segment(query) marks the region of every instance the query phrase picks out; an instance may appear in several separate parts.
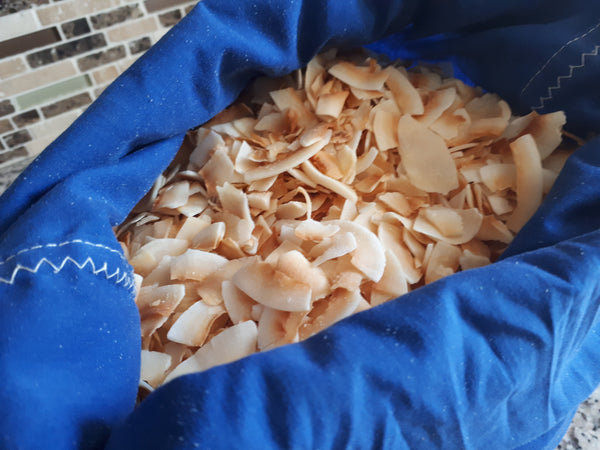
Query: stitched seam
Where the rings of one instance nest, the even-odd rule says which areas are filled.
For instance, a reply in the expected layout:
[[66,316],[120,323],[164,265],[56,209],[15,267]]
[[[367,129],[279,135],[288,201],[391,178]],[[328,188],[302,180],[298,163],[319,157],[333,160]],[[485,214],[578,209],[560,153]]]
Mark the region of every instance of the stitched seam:
[[545,69],[559,53],[560,53],[567,47],[573,43],[584,38],[591,33],[600,27],[600,22],[582,34],[572,39],[566,43],[555,52],[543,65],[530,79],[523,88],[520,93],[521,97],[532,83]]
[[66,241],[59,243],[50,243],[42,245],[37,245],[27,248],[23,249],[1,261],[0,262],[0,266],[19,256],[25,253],[35,250],[46,248],[56,248],[65,246],[71,244],[82,244],[103,249],[118,254],[124,261],[125,259],[121,251],[112,248],[104,245],[78,239],[73,239],[75,240]]
[[100,268],[97,268],[95,263],[92,258],[88,256],[83,263],[80,263],[70,256],[66,256],[59,265],[55,264],[45,257],[39,260],[37,264],[33,267],[30,267],[19,264],[14,268],[10,278],[6,278],[0,277],[0,283],[4,283],[6,284],[13,285],[17,275],[20,271],[24,271],[36,274],[43,265],[46,264],[52,268],[55,274],[59,273],[66,265],[69,262],[73,264],[80,270],[84,269],[88,265],[90,265],[92,269],[92,273],[95,275],[105,274],[107,280],[115,278],[115,284],[120,284],[125,280],[124,287],[129,288],[134,287],[134,281],[127,272],[122,272],[120,268],[117,268],[114,272],[109,274],[107,261],[103,263]]
[[596,45],[593,51],[581,54],[581,64],[577,65],[569,65],[569,74],[557,77],[556,81],[556,85],[548,87],[548,95],[545,97],[540,97],[540,103],[538,106],[531,108],[534,110],[542,109],[545,105],[546,101],[553,99],[553,91],[559,90],[562,88],[561,81],[572,78],[575,71],[573,70],[585,67],[586,61],[586,57],[591,56],[598,56],[600,45]]

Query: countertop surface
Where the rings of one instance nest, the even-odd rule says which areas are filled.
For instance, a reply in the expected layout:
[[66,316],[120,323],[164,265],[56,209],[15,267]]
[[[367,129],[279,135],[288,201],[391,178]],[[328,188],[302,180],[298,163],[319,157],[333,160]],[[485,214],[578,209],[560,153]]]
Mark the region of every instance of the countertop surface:
[[[571,426],[557,450],[600,450],[600,386],[588,399],[581,404],[572,422]],[[29,163],[32,159],[25,159],[4,167],[0,167],[0,195]]]

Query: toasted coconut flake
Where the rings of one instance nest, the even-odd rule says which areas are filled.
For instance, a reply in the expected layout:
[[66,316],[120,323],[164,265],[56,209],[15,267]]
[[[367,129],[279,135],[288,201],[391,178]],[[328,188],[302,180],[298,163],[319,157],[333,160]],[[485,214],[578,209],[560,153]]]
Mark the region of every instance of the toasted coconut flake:
[[446,145],[442,138],[430,131],[410,116],[404,115],[398,123],[398,132],[399,148],[402,159],[402,163],[412,184],[418,188],[428,192],[437,192],[445,194],[458,187],[457,171]]
[[359,89],[381,91],[384,83],[388,77],[388,74],[384,71],[373,71],[371,67],[360,67],[348,62],[342,61],[329,68],[328,72],[338,79],[351,86]]
[[338,165],[338,160],[337,155],[333,156],[332,154],[321,151],[315,155],[311,158],[311,162],[315,167],[319,171],[324,175],[339,181],[342,177],[342,173]]
[[257,338],[257,344],[260,351],[264,351],[287,344],[299,341],[298,328],[306,313],[280,311],[269,307],[264,307],[259,320]]
[[208,161],[199,172],[204,179],[209,195],[216,195],[216,186],[222,186],[225,182],[234,183],[242,181],[242,175],[236,172],[233,164],[224,147],[217,147],[216,149]]
[[244,321],[224,330],[224,331],[215,336],[192,356],[177,366],[167,377],[165,383],[179,376],[191,373],[204,371],[210,368],[237,360],[256,352],[257,334],[257,329],[256,324],[252,321]]
[[190,156],[190,162],[199,168],[205,165],[209,158],[211,152],[218,147],[222,148],[225,144],[222,138],[219,134],[212,130],[204,128],[199,128],[196,134],[197,140],[197,144]]
[[513,207],[511,203],[504,197],[499,195],[488,195],[487,199],[494,214],[500,216],[508,213],[512,211]]
[[459,248],[455,246],[442,241],[435,243],[427,265],[427,269],[425,275],[425,283],[431,283],[451,274],[455,273],[459,266],[459,260],[461,256],[461,252]]
[[512,142],[510,145],[516,169],[516,188],[517,204],[511,216],[507,222],[508,228],[515,232],[521,229],[524,224],[529,220],[541,203],[543,192],[543,180],[542,169],[539,152],[535,143],[531,135],[525,135]]
[[185,252],[188,247],[188,242],[183,239],[155,239],[142,246],[133,256],[130,262],[136,273],[146,277],[159,263],[164,256],[176,256]]
[[223,222],[216,222],[200,230],[193,238],[191,243],[191,247],[198,250],[210,251],[216,249],[225,236],[226,227]]
[[302,253],[296,250],[292,250],[282,254],[277,261],[277,270],[296,280],[309,284],[311,291],[311,301],[313,302],[325,296],[329,291],[329,281],[321,269],[312,265],[304,256]]
[[433,91],[430,95],[427,103],[424,108],[424,113],[416,119],[426,126],[430,125],[441,117],[444,112],[453,104],[456,98],[456,89],[453,87],[448,88],[437,91]]
[[194,237],[200,232],[206,228],[211,224],[211,220],[209,216],[203,216],[199,217],[187,217],[180,228],[175,237],[178,239],[182,239],[187,241],[191,243]]
[[248,203],[248,198],[243,192],[227,182],[216,188],[219,199],[224,211],[228,212],[244,220],[251,220],[251,216]]
[[412,209],[409,203],[404,195],[398,192],[387,192],[380,194],[377,198],[392,210],[396,212],[401,215],[407,216],[412,213]]
[[481,226],[483,218],[482,214],[475,208],[458,210],[436,205],[427,208],[421,209],[414,223],[413,229],[418,232],[453,245],[458,245],[469,241],[476,236]]
[[384,100],[372,109],[373,119],[373,131],[377,145],[380,151],[384,151],[398,146],[397,128],[401,113],[396,104],[393,100]]
[[164,323],[184,297],[185,293],[185,287],[179,283],[166,286],[148,286],[140,288],[136,301],[140,313],[142,333],[142,339],[148,338],[152,333]]
[[306,161],[328,144],[332,134],[331,130],[327,130],[323,139],[309,146],[296,151],[286,158],[273,163],[250,170],[243,175],[246,182],[249,182],[274,176],[291,169]]
[[191,280],[202,281],[209,275],[223,266],[229,261],[225,258],[217,254],[195,249],[187,249],[183,254],[174,258],[171,265],[171,278],[174,280]]
[[[317,103],[315,94],[319,91],[321,84],[322,86],[323,74],[325,73],[325,69],[323,67],[319,62],[318,58],[312,58],[307,65],[304,80],[304,89],[311,104],[313,108],[316,108]],[[320,78],[320,83],[316,80]]]
[[362,155],[357,159],[356,168],[356,173],[357,175],[363,172],[372,165],[375,159],[378,155],[378,151],[376,147],[371,147],[367,152]]
[[159,195],[154,208],[177,208],[186,204],[189,196],[189,182],[186,180],[169,185],[164,188]]
[[265,262],[253,260],[235,273],[232,280],[236,287],[240,289],[254,300],[264,305],[284,311],[306,311],[310,310],[312,292],[309,284],[294,279]]
[[[388,253],[392,254],[396,260],[391,263],[399,267],[403,274],[403,278],[412,284],[416,283],[421,279],[422,275],[421,271],[415,268],[414,259],[408,249],[404,246],[400,229],[386,222],[381,222],[378,227],[378,236],[379,240]],[[387,265],[387,260],[384,256],[383,260],[385,265]]]
[[326,124],[321,123],[310,128],[305,131],[301,134],[299,138],[299,142],[302,147],[308,147],[325,139],[329,129]]
[[[313,251],[325,250],[313,261],[314,266],[318,266],[329,260],[343,256],[352,252],[357,249],[358,245],[354,234],[347,232],[343,232],[334,235],[332,239],[328,239],[317,246],[313,247]],[[323,247],[318,249],[317,247]]]
[[208,201],[204,195],[200,195],[196,194],[189,197],[185,205],[178,207],[177,211],[187,217],[191,217],[196,216],[203,212],[208,206]]
[[516,169],[514,164],[498,163],[495,163],[482,166],[479,169],[481,180],[487,188],[494,192],[500,191],[509,188],[514,188],[516,181]]
[[373,287],[374,290],[385,295],[379,296],[375,299],[371,296],[371,305],[374,306],[378,305],[391,298],[395,298],[408,292],[408,283],[405,274],[406,272],[402,265],[396,256],[395,253],[390,250],[385,251],[386,264],[383,276]]
[[164,256],[156,267],[145,277],[141,277],[143,286],[160,285],[165,285],[170,284],[171,280],[171,275],[170,277],[171,270],[172,256]]
[[351,263],[370,279],[376,282],[382,277],[385,266],[385,259],[383,246],[377,238],[377,236],[366,228],[354,222],[337,220],[327,222],[330,224],[339,226],[341,232],[348,232],[353,234],[357,243],[357,247],[352,253]]
[[202,301],[198,301],[185,311],[179,317],[173,324],[167,334],[167,338],[172,341],[194,347],[203,345],[209,333],[212,324],[221,316],[227,312],[222,305],[214,306],[210,306]]
[[336,234],[341,229],[338,225],[326,224],[310,219],[301,222],[294,228],[294,235],[303,240],[320,241],[326,238],[328,238]]
[[448,110],[442,114],[442,116],[432,123],[429,127],[430,129],[443,138],[453,147],[463,143],[467,131],[471,124],[471,119],[467,111],[463,108],[459,108],[453,111]]
[[302,168],[305,174],[315,183],[327,188],[341,196],[355,203],[358,199],[356,193],[344,183],[338,181],[321,173],[308,161],[304,161],[302,164]]
[[141,359],[141,372],[140,379],[147,382],[153,387],[158,387],[164,379],[167,371],[171,365],[171,356],[161,352],[142,350]]
[[558,176],[558,173],[548,169],[543,168],[542,170],[543,182],[543,191],[544,195],[548,193],[552,187]]
[[459,263],[462,270],[467,270],[471,269],[485,266],[490,264],[490,261],[489,257],[478,255],[466,249],[462,254],[459,259]]
[[558,147],[562,140],[562,136],[561,132],[562,128],[566,123],[566,117],[563,111],[558,111],[551,113],[537,116],[527,131],[534,139],[540,155],[541,159],[545,159]]
[[424,106],[420,95],[414,86],[410,82],[404,73],[398,68],[389,65],[384,71],[387,75],[386,83],[391,91],[398,106],[403,114],[420,115],[424,113]]
[[516,119],[512,121],[505,131],[503,136],[507,139],[511,140],[526,134],[531,134],[535,141],[542,160],[546,158],[558,147],[562,140],[561,128],[566,124],[566,117],[563,111],[559,111],[543,115],[533,112],[525,116]]
[[510,109],[506,102],[499,100],[494,94],[484,94],[483,96],[474,98],[465,105],[465,109],[468,113],[472,121],[469,130],[469,134],[474,137],[489,136],[501,136],[508,124],[511,114]]
[[300,329],[300,338],[303,339],[311,336],[319,332],[352,314],[364,299],[358,291],[350,291],[343,289],[336,289],[326,301],[326,306],[321,314],[317,316],[309,322],[304,324]]
[[241,290],[237,288],[233,282],[229,281],[222,281],[222,293],[225,307],[231,319],[234,324],[252,319],[252,309],[256,302]]
[[308,109],[307,109],[302,100],[295,90],[291,88],[286,88],[276,91],[270,92],[270,95],[278,109],[282,112],[289,110],[293,111],[298,121],[298,123],[301,128],[306,128],[317,121],[313,113]]
[[280,204],[277,210],[276,215],[277,219],[296,219],[301,217],[307,214],[307,209],[305,203],[295,201],[291,201],[291,202]]
[[344,107],[345,102],[349,94],[349,91],[341,91],[322,95],[318,99],[316,107],[316,115],[330,119],[338,119]]
[[513,234],[503,222],[492,216],[485,216],[482,221],[481,227],[477,233],[476,237],[484,241],[496,241],[508,244],[513,241]]

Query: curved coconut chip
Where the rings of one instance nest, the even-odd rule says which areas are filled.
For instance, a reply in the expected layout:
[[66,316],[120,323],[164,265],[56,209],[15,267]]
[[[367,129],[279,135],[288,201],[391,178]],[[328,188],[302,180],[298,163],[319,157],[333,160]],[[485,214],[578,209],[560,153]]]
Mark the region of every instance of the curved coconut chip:
[[212,367],[229,363],[242,358],[256,352],[257,332],[256,324],[252,321],[244,321],[224,330],[224,331],[212,338],[208,343],[203,346],[191,357],[187,359],[180,364],[169,374],[165,380],[167,382],[179,376],[191,373],[205,371]]
[[441,117],[444,112],[454,104],[457,94],[454,86],[449,88],[443,89],[437,91],[433,91],[429,96],[428,100],[424,108],[424,113],[416,119],[425,126],[429,126]]
[[531,217],[541,203],[543,192],[543,179],[540,155],[534,140],[531,135],[525,135],[512,142],[510,145],[516,169],[516,190],[517,204],[511,216],[507,222],[507,227],[513,231],[519,231],[522,227]]
[[348,291],[344,289],[336,289],[325,302],[326,304],[324,311],[313,319],[301,326],[299,331],[300,335],[300,339],[305,339],[321,331],[339,321],[351,315],[356,309],[360,303],[364,299],[358,291]]
[[388,77],[388,74],[384,71],[373,71],[371,67],[360,67],[348,62],[342,61],[329,68],[328,73],[352,87],[364,90],[380,91],[382,88],[384,83]]
[[235,286],[241,290],[258,303],[277,309],[284,311],[310,311],[312,293],[310,286],[307,282],[302,282],[294,279],[265,262],[253,260],[236,272],[232,279]]
[[459,266],[460,262],[461,252],[459,248],[455,246],[439,240],[434,246],[428,261],[427,268],[425,274],[425,282],[428,284],[449,275],[455,273]]
[[155,388],[159,386],[165,378],[167,370],[171,367],[171,356],[162,352],[142,350],[141,357],[141,369],[140,380],[145,381]]
[[403,115],[398,124],[398,131],[399,149],[403,164],[411,184],[427,192],[436,192],[445,194],[458,187],[458,179],[456,167],[443,139],[408,115]]
[[348,91],[341,91],[322,95],[318,99],[315,112],[319,116],[328,119],[338,119],[343,109],[349,93]]
[[254,181],[274,176],[286,171],[294,168],[314,155],[329,143],[332,134],[331,130],[327,130],[321,140],[309,146],[296,151],[286,158],[273,163],[250,170],[244,174],[244,181],[249,182]]
[[142,339],[149,337],[154,331],[164,324],[167,319],[176,308],[183,298],[185,294],[185,287],[181,284],[173,284],[166,286],[155,286],[155,285],[143,287],[139,290],[136,301],[140,314],[142,333]]
[[385,263],[384,249],[377,236],[366,228],[354,222],[338,220],[333,220],[326,223],[339,226],[341,232],[348,232],[353,234],[357,244],[357,248],[352,253],[351,263],[364,274],[368,278],[376,282],[380,279],[383,274]]
[[133,256],[130,260],[130,263],[133,267],[136,273],[145,276],[155,269],[164,256],[176,256],[185,252],[189,245],[187,240],[181,239],[156,239],[149,242],[140,248]]
[[421,209],[413,225],[413,230],[449,244],[456,245],[466,243],[476,236],[480,229],[483,220],[483,216],[476,208],[457,210],[437,205]]
[[214,322],[226,312],[225,308],[221,305],[212,306],[208,305],[202,301],[197,301],[181,314],[177,320],[172,325],[167,334],[167,338],[171,341],[194,347],[203,345]]
[[234,324],[252,319],[252,308],[257,303],[253,300],[241,290],[237,288],[233,282],[224,280],[221,287],[224,305],[230,318]]
[[386,82],[400,110],[403,114],[420,115],[424,113],[424,106],[420,95],[416,88],[411,83],[408,79],[404,71],[399,68],[389,66],[383,71],[387,74]]
[[465,250],[459,259],[459,263],[462,270],[468,270],[474,268],[482,267],[490,264],[490,260],[489,257],[478,255],[468,250]]
[[299,340],[298,330],[303,318],[305,317],[306,313],[290,312],[282,311],[268,307],[264,307],[258,322],[257,343],[259,351],[264,351],[287,344],[293,343]]
[[223,266],[229,261],[225,258],[216,254],[200,250],[192,249],[188,249],[181,255],[174,257],[171,264],[171,279],[176,280],[191,280],[202,281],[209,275]]

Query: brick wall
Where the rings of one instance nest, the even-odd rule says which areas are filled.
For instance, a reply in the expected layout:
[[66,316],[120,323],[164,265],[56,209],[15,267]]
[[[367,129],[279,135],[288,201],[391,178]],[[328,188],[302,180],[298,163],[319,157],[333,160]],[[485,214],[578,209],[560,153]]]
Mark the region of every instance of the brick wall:
[[3,0],[0,4],[0,169],[5,170],[13,165],[18,166],[40,152],[74,121],[108,84],[127,68],[191,9],[199,0],[141,0],[137,1],[113,0]]

